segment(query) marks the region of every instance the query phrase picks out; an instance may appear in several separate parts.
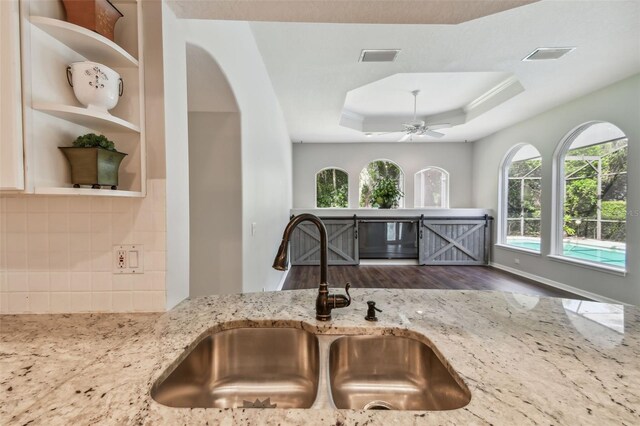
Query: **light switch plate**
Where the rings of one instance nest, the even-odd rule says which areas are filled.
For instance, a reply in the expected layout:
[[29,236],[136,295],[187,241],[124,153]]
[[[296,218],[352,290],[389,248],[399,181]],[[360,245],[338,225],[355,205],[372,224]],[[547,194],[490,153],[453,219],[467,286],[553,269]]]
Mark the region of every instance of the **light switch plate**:
[[113,245],[113,274],[140,274],[144,273],[144,245],[133,244],[135,245]]

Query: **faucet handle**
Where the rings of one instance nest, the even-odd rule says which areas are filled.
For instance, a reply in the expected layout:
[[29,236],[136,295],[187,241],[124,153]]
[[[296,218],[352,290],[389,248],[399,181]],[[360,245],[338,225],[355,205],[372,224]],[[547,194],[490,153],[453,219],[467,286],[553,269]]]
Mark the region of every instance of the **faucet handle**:
[[349,293],[349,290],[351,286],[350,282],[347,282],[345,286],[345,291],[347,295],[347,300],[348,298],[347,305],[345,306],[349,306],[351,302],[351,297]]

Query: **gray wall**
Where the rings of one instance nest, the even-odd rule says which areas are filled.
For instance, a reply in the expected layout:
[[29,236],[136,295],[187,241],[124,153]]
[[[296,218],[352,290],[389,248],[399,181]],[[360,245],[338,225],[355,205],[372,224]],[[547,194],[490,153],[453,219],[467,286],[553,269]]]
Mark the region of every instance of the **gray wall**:
[[240,136],[240,113],[189,112],[189,138],[190,256],[190,297],[218,294],[242,293],[242,190]]
[[215,294],[228,294],[242,292],[242,198],[241,117],[234,93],[218,64],[207,51],[197,46],[186,44],[187,68],[189,161],[190,268],[189,295],[193,297]]
[[[542,239],[541,256],[494,247],[493,258],[494,263],[610,298],[632,304],[640,304],[640,227],[638,215],[629,214],[627,224],[627,276],[620,276],[555,261],[547,257],[550,251],[552,188],[552,157],[557,145],[570,131],[583,123],[596,120],[611,122],[623,130],[629,139],[628,162],[629,166],[628,175],[629,188],[628,197],[628,209],[631,214],[640,210],[640,74],[558,107],[478,141],[473,144],[473,184],[474,204],[479,207],[497,209],[498,197],[498,174],[500,162],[511,147],[519,143],[530,143],[538,149],[542,156],[542,187]],[[520,260],[520,264],[515,263],[516,258]]]
[[436,166],[447,170],[450,175],[450,208],[472,207],[471,182],[473,144],[461,143],[354,143],[344,144],[324,143],[306,144],[295,143],[293,147],[293,208],[315,208],[315,176],[319,170],[329,167],[337,167],[349,172],[349,208],[359,208],[358,182],[360,171],[373,160],[382,159],[392,160],[402,168],[405,176],[405,208],[412,208],[414,204],[414,177],[415,173],[429,166]]

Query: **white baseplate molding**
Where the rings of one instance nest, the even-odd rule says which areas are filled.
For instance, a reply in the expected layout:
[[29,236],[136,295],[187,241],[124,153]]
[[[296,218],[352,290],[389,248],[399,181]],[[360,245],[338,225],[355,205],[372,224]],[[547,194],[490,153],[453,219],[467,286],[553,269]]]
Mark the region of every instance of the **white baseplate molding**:
[[536,281],[549,286],[573,293],[577,295],[585,297],[595,301],[606,303],[619,304],[628,305],[628,304],[617,300],[600,295],[581,289],[549,279],[533,274],[528,273],[514,268],[491,262],[490,266],[516,275]]

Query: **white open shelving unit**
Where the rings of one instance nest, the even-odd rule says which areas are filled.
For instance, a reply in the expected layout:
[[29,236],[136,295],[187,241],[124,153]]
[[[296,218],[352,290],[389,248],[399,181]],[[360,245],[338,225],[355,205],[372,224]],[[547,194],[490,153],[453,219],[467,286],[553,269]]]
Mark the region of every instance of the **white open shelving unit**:
[[[142,48],[142,25],[140,1],[132,0],[111,1],[124,15],[115,26],[115,42],[90,30],[65,21],[65,12],[61,1],[41,0],[21,0],[22,71],[25,163],[25,192],[36,194],[144,197],[146,193],[146,149],[144,126],[144,76]],[[117,150],[128,154],[121,164],[118,189],[72,188],[68,162],[58,147],[70,146],[76,137],[90,132],[104,135],[115,142]],[[124,82],[124,93],[116,107],[107,113],[87,109],[78,102],[66,79],[66,68],[71,63],[85,60],[104,64],[120,74]]]

